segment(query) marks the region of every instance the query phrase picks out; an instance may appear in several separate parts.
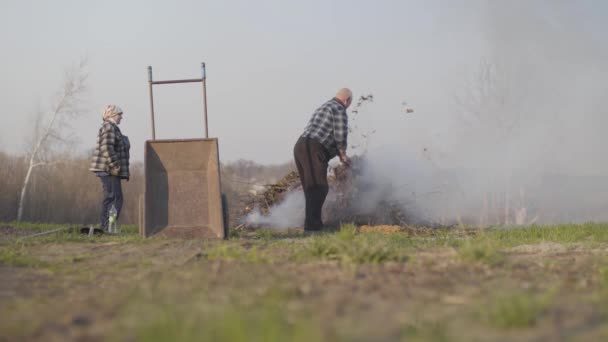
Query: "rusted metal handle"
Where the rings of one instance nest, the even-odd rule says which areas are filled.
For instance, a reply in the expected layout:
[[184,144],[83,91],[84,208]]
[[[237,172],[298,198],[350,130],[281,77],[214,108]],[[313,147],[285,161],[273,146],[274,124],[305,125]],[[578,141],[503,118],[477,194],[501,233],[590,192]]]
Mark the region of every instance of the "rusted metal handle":
[[152,136],[152,140],[156,140],[155,127],[154,107],[153,96],[153,85],[167,84],[188,83],[194,83],[201,82],[203,87],[203,108],[204,114],[205,134],[205,138],[208,138],[208,129],[207,108],[206,85],[206,69],[204,61],[201,65],[201,79],[187,79],[175,80],[153,81],[152,72],[152,67],[148,65],[148,78],[149,88],[150,104],[151,116]]

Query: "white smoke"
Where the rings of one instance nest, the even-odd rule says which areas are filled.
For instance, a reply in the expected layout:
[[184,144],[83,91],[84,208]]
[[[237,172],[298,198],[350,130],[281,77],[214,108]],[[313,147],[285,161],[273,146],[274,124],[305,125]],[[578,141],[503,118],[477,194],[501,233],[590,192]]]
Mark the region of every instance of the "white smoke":
[[[416,113],[404,115],[396,102],[393,113],[376,113],[373,104],[361,111],[354,121],[363,132],[353,132],[351,141],[358,147],[349,152],[365,152],[366,164],[356,184],[358,192],[351,209],[358,214],[375,214],[384,209],[386,202],[396,203],[415,221],[449,224],[461,222],[481,225],[608,221],[608,155],[605,150],[608,107],[604,98],[608,91],[608,43],[606,37],[587,27],[580,3],[563,1],[488,1],[480,14],[487,49],[479,54],[479,66],[462,79],[463,70],[437,70],[448,85],[455,85],[448,97],[434,89],[427,89],[427,106],[417,106],[416,99],[406,98]],[[301,226],[302,216],[295,217],[294,200],[289,195],[285,202],[273,209],[267,223],[275,227]],[[375,131],[374,120],[391,120],[393,131]],[[303,199],[300,192],[299,213],[303,215]],[[374,93],[376,99],[382,99],[384,94]],[[332,201],[330,192],[326,206]]]
[[299,190],[287,194],[283,200],[278,204],[270,208],[268,215],[263,215],[258,208],[255,209],[245,217],[245,223],[254,226],[262,226],[277,230],[286,230],[290,228],[298,228],[303,226],[305,213],[305,201],[303,192]]
[[[417,219],[440,223],[511,224],[572,222],[608,220],[605,207],[608,202],[608,157],[605,151],[605,128],[608,124],[608,110],[602,97],[608,92],[608,86],[604,81],[608,75],[606,44],[599,44],[598,37],[585,30],[584,17],[575,15],[577,4],[568,2],[489,2],[483,16],[488,48],[478,67],[453,92],[455,98],[448,113],[415,107],[417,113],[398,122],[402,129],[397,136],[382,135],[384,146],[375,146],[365,155],[370,161],[361,181],[376,185],[367,197],[362,195],[359,204],[371,211],[377,210],[380,201],[390,198],[402,204],[404,210]],[[438,122],[451,122],[450,126],[439,134],[420,134],[420,130],[432,132]]]

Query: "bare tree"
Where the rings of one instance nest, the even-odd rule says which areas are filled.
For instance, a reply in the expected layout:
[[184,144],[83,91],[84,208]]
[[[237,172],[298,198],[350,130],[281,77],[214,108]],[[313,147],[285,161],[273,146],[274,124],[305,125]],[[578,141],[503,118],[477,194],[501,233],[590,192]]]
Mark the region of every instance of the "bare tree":
[[[464,88],[462,93],[456,96],[455,100],[461,112],[461,120],[464,124],[469,149],[480,154],[472,154],[477,160],[485,160],[490,165],[500,165],[501,169],[491,171],[489,175],[494,177],[491,182],[493,190],[483,196],[483,207],[479,219],[480,225],[488,224],[489,216],[488,211],[492,211],[496,217],[495,223],[508,225],[514,222],[518,224],[527,223],[527,214],[523,185],[519,185],[521,193],[519,207],[512,208],[513,196],[512,187],[516,186],[517,181],[510,163],[513,158],[518,159],[520,151],[515,149],[509,144],[521,138],[521,129],[525,122],[526,117],[530,116],[530,104],[534,101],[532,97],[533,91],[529,83],[518,81],[534,74],[524,65],[516,60],[505,61],[495,57],[490,61],[486,59],[482,59],[477,71]],[[480,150],[474,150],[475,146],[480,147]],[[502,204],[502,215],[499,209]]]
[[48,111],[39,110],[34,124],[33,137],[28,154],[28,168],[22,186],[18,208],[17,221],[20,222],[22,218],[26,194],[33,170],[40,166],[47,165],[59,162],[59,160],[53,159],[53,152],[69,144],[73,137],[69,131],[70,125],[69,120],[75,117],[80,113],[79,109],[86,87],[87,75],[86,70],[86,59],[82,58],[77,65],[66,70],[62,87],[54,99]]

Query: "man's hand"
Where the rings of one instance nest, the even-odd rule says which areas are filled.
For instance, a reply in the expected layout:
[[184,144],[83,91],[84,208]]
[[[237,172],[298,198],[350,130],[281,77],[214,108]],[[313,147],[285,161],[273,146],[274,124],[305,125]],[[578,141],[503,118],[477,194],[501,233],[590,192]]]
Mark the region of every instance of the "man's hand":
[[345,151],[339,151],[339,157],[340,161],[346,166],[349,167],[351,166],[351,161],[346,154]]

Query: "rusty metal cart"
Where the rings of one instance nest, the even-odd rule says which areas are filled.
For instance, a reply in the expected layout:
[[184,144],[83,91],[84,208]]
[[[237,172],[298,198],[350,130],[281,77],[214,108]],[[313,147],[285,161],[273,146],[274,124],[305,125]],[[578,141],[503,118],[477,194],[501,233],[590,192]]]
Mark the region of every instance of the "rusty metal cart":
[[[190,238],[227,238],[227,214],[226,201],[221,192],[218,138],[208,138],[205,62],[201,64],[202,77],[198,79],[192,79],[153,81],[152,74],[152,67],[148,66],[148,77],[150,100],[152,132],[152,139],[145,142],[144,166],[145,176],[143,201],[140,202],[140,234],[145,237],[157,234],[166,236]],[[203,90],[204,138],[198,139],[182,139],[160,140],[156,139],[154,112],[153,85],[177,83],[202,83]]]

